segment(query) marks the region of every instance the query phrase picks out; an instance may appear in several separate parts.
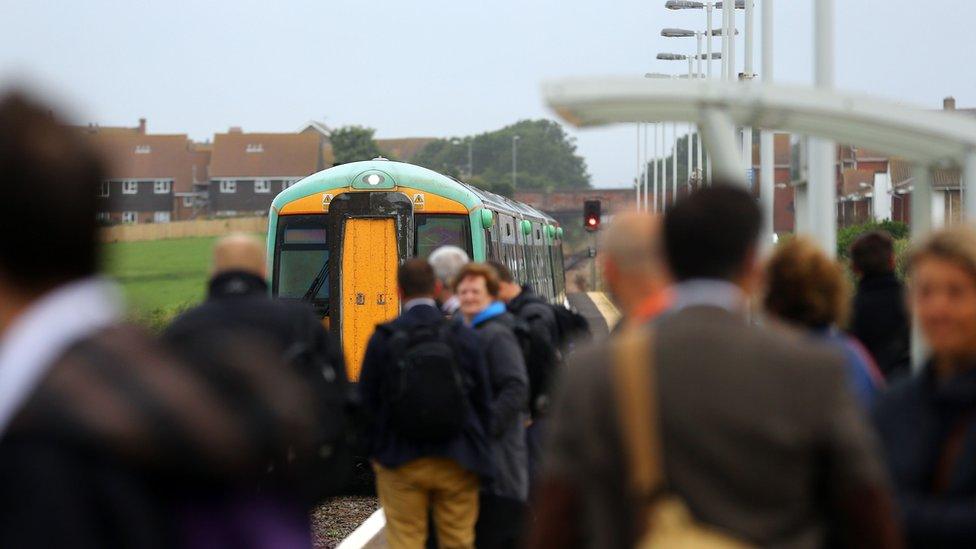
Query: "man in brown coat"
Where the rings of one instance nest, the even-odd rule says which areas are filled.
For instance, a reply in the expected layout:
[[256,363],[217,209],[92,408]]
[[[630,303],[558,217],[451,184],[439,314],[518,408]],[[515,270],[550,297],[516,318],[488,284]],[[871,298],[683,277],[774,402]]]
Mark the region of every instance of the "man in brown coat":
[[193,366],[176,361],[143,330],[122,323],[119,293],[113,284],[96,276],[99,261],[96,223],[96,195],[103,178],[100,161],[73,130],[62,125],[46,108],[17,95],[0,96],[0,180],[6,193],[0,209],[6,232],[0,242],[0,547],[178,547],[215,533],[217,525],[196,524],[189,504],[252,481],[289,444],[304,444],[314,422],[309,394],[299,380],[270,365],[277,359],[257,343],[229,338],[198,341],[205,351]]
[[[754,545],[805,548],[847,543],[859,547],[898,547],[900,542],[892,518],[892,505],[874,439],[848,388],[841,358],[790,335],[773,333],[747,322],[748,297],[758,286],[757,242],[761,215],[752,195],[737,188],[716,186],[691,194],[666,214],[663,228],[666,258],[675,281],[673,305],[653,326],[638,328],[653,331],[654,343],[646,363],[653,369],[658,389],[649,400],[658,409],[666,490],[682,498],[697,521]],[[631,547],[644,530],[634,512],[640,502],[627,485],[628,473],[610,372],[611,349],[604,345],[581,354],[570,364],[555,406],[543,483],[536,507],[538,520],[532,547]]]

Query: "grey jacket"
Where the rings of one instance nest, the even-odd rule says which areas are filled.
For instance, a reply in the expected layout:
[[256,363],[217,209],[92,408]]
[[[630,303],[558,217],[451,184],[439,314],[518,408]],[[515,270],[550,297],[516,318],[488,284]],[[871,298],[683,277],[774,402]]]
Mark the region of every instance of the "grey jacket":
[[492,418],[489,440],[495,464],[495,479],[485,490],[492,494],[526,501],[528,497],[528,454],[526,444],[525,427],[528,416],[529,389],[527,371],[519,344],[510,326],[513,320],[509,312],[479,324],[475,328],[485,350],[491,391],[491,401],[490,405]]
[[[835,496],[866,485],[885,493],[886,482],[874,438],[847,385],[842,358],[827,348],[814,346],[789,333],[777,333],[749,325],[741,316],[713,306],[695,306],[673,313],[654,326],[656,368],[665,475],[670,489],[683,497],[693,514],[700,520],[761,546],[804,548],[821,547],[828,541],[830,516],[843,514]],[[547,477],[560,478],[574,486],[584,502],[578,517],[588,547],[631,547],[636,536],[632,501],[626,496],[626,466],[610,381],[610,348],[605,344],[579,353],[570,364],[555,403],[547,457]]]

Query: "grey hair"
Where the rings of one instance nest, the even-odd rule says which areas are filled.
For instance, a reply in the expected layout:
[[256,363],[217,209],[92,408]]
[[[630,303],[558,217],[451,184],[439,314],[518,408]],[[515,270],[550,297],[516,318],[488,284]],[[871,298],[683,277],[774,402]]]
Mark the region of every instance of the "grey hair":
[[428,261],[432,267],[437,278],[444,284],[449,287],[464,265],[470,262],[468,254],[462,249],[456,246],[451,245],[447,245],[438,248],[430,254]]

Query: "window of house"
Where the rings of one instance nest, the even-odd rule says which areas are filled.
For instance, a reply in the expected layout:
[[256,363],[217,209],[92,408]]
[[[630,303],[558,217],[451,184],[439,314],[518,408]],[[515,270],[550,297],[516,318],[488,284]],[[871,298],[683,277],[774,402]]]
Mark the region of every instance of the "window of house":
[[138,181],[123,181],[123,186],[122,190],[123,194],[137,194],[138,190]]
[[170,222],[171,218],[171,213],[167,211],[155,211],[153,217],[153,223],[166,223]]
[[194,206],[194,203],[193,196],[183,196],[183,206],[187,208],[190,208]]
[[137,223],[138,219],[137,212],[127,211],[122,213],[122,222],[130,224],[133,223]]
[[247,144],[246,149],[246,153],[258,153],[263,152],[263,148],[262,144],[259,143],[255,144]]
[[154,184],[154,194],[167,194],[170,192],[172,181],[155,181]]
[[111,219],[110,213],[106,212],[98,212],[95,217],[97,222],[106,223],[110,223]]
[[254,184],[254,193],[270,193],[270,181],[266,180],[256,180]]
[[101,197],[109,197],[110,191],[110,183],[107,181],[103,181],[100,185],[98,196]]
[[220,183],[220,192],[230,194],[236,193],[236,185],[237,187],[236,181],[230,180],[221,180]]
[[151,151],[151,146],[149,145],[138,145],[135,149],[135,153],[138,154],[149,154]]

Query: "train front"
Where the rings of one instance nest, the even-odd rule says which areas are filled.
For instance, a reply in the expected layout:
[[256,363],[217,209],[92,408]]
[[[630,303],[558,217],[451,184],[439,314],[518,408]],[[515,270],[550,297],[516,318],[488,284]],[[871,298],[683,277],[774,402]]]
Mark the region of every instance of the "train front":
[[303,300],[311,303],[327,327],[339,333],[351,380],[357,381],[366,345],[376,325],[397,316],[400,306],[396,283],[396,271],[400,262],[409,257],[424,257],[441,245],[457,245],[476,258],[474,251],[483,248],[481,231],[471,231],[478,204],[476,198],[461,185],[440,174],[417,166],[379,159],[338,166],[309,176],[275,197],[269,216],[268,257],[272,294],[283,299]]

